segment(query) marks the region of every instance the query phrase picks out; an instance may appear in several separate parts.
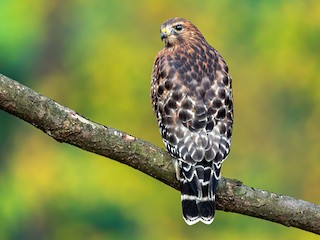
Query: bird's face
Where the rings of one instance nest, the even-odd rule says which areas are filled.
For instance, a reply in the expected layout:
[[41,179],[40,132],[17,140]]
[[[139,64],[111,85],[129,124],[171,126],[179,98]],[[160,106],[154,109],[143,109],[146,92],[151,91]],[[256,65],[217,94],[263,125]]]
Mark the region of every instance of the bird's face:
[[166,47],[171,47],[183,44],[189,40],[190,39],[192,39],[192,37],[196,31],[198,31],[194,25],[192,23],[185,19],[181,18],[173,18],[168,20],[163,24],[162,25],[160,29],[160,36],[162,41],[164,41]]
[[169,25],[162,25],[160,31],[161,31],[160,34],[161,40],[164,41],[166,46],[170,45],[174,45],[174,44],[179,42],[179,38],[181,38],[181,34],[185,31],[183,23],[179,22],[178,23],[174,23]]

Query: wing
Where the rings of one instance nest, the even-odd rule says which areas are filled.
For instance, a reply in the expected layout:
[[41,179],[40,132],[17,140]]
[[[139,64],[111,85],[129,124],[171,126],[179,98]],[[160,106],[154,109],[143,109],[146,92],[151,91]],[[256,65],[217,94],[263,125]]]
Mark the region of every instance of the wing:
[[[168,150],[170,154],[177,158],[179,157],[178,153],[177,153],[175,144],[177,143],[176,134],[180,135],[175,128],[178,121],[177,114],[176,110],[178,106],[177,103],[181,99],[183,94],[177,90],[176,92],[178,86],[175,78],[173,73],[175,70],[169,66],[167,59],[162,49],[157,56],[154,62],[152,73],[151,84],[151,101],[153,108],[154,113],[155,113],[162,138],[164,143]],[[174,87],[175,91],[172,91]]]
[[204,158],[208,161],[212,161],[219,165],[228,155],[231,143],[231,136],[233,117],[233,112],[231,82],[231,78],[226,64],[218,52],[212,48],[210,48],[205,59],[197,58],[197,61],[193,61],[183,60],[183,58],[188,59],[188,56],[184,57],[184,53],[178,53],[179,58],[166,55],[161,51],[156,58],[153,69],[152,78],[151,98],[154,111],[157,117],[158,123],[163,140],[170,153],[175,157],[179,158],[186,162],[194,164]]

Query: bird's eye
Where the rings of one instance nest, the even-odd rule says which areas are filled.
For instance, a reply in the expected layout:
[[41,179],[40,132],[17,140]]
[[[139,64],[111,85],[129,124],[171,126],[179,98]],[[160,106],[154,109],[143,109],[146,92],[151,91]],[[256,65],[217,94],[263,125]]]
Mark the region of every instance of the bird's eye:
[[183,25],[179,24],[175,26],[174,25],[175,30],[180,31],[184,28],[181,26]]

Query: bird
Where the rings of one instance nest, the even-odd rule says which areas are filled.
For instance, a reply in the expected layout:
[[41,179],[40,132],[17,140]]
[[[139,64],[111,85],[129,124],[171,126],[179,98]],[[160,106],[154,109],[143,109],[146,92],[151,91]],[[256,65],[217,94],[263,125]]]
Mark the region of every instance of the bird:
[[152,71],[150,97],[151,95],[151,103],[165,147],[172,157],[177,178],[180,182],[182,209],[183,218],[188,225],[192,225],[200,221],[206,224],[211,224],[214,219],[216,206],[215,198],[217,183],[221,176],[221,164],[227,157],[230,151],[232,137],[233,117],[233,104],[232,81],[227,64],[217,50],[209,45],[200,31],[188,20],[176,16],[164,22],[160,28],[160,36],[164,44],[164,48],[158,52],[155,58]]

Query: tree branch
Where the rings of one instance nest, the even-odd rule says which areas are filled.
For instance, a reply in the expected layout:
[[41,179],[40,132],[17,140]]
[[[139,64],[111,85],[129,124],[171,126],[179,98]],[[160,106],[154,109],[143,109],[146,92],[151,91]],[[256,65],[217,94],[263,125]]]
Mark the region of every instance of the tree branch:
[[[63,106],[23,85],[0,74],[0,109],[12,114],[33,125],[58,141],[67,143],[88,151],[104,156],[125,164],[149,175],[174,188],[179,190],[179,184],[175,177],[175,174],[170,155],[164,150],[145,141],[120,131],[91,121],[81,116],[74,111]],[[217,209],[221,210],[234,212],[275,222],[282,224],[286,226],[291,226],[315,233],[320,235],[320,206],[308,202],[246,186],[237,180],[222,178],[218,185],[217,192]]]

